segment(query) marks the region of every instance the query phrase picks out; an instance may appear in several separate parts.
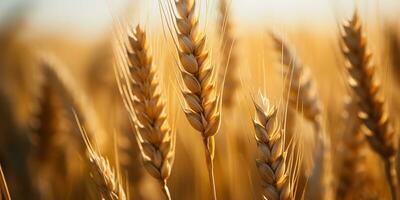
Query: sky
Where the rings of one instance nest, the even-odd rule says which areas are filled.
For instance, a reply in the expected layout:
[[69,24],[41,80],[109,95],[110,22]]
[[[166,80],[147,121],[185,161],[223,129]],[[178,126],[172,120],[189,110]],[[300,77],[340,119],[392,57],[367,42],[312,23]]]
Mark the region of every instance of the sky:
[[[27,14],[31,26],[39,30],[45,30],[92,33],[105,28],[113,21],[112,13],[119,13],[125,10],[129,7],[132,12],[140,11],[140,15],[135,17],[142,19],[160,21],[159,12],[157,5],[157,0],[48,0],[0,0],[0,25],[4,23],[5,15],[19,7]],[[400,1],[396,0],[361,0],[357,1],[345,0],[233,0],[231,7],[233,12],[235,22],[251,27],[263,22],[290,24],[319,24],[323,25],[335,23],[335,19],[350,15],[355,5],[362,11],[362,14],[375,18],[379,15],[390,16],[394,16],[400,9]],[[208,2],[214,2],[216,1],[210,0]],[[140,4],[136,2],[145,2]]]

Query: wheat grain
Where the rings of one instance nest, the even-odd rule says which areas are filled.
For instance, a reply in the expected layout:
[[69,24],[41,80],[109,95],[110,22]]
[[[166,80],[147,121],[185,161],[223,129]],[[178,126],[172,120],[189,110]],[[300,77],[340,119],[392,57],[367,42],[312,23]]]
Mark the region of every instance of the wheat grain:
[[256,160],[258,170],[263,181],[264,193],[263,192],[265,198],[271,200],[286,200],[293,199],[293,193],[291,188],[290,179],[288,174],[288,170],[286,166],[286,153],[284,149],[284,136],[281,127],[277,124],[276,120],[277,109],[273,106],[270,105],[269,100],[262,96],[260,96],[261,102],[254,102],[256,111],[255,118],[253,121],[256,137],[258,147],[262,155],[261,159]]
[[390,187],[391,194],[393,199],[397,199],[397,190],[398,188],[396,166],[395,160],[397,151],[397,146],[396,135],[389,120],[387,111],[385,109],[385,103],[383,95],[380,94],[380,85],[375,78],[375,67],[371,62],[372,54],[367,51],[367,39],[363,32],[361,23],[357,12],[355,12],[351,20],[344,24],[342,36],[343,42],[343,53],[346,58],[346,68],[350,76],[348,82],[353,91],[358,98],[359,111],[358,116],[364,125],[369,131],[366,132],[365,136],[371,147],[384,161],[386,174]]

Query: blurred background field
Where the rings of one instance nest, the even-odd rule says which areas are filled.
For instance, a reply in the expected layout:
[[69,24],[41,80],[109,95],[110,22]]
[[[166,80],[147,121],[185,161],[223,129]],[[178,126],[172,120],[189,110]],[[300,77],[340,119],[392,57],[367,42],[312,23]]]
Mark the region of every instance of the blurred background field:
[[[39,119],[42,112],[40,92],[44,74],[40,73],[37,52],[48,52],[56,57],[71,74],[78,89],[87,96],[88,102],[94,109],[104,134],[95,134],[93,142],[98,150],[109,159],[114,167],[118,166],[123,182],[132,199],[161,199],[156,182],[145,171],[140,162],[137,144],[132,137],[133,133],[117,87],[113,67],[116,61],[114,52],[115,28],[121,28],[123,22],[134,27],[140,22],[150,35],[150,45],[168,95],[169,112],[175,121],[177,132],[176,157],[169,183],[172,199],[208,199],[210,195],[208,179],[200,136],[188,123],[180,106],[178,86],[175,79],[177,67],[172,56],[173,47],[166,30],[157,0],[35,0],[0,0],[0,159],[13,199],[97,199],[83,162],[83,156],[79,144],[81,139],[74,119],[65,100],[60,100],[60,122],[56,133],[49,133],[48,140],[44,140],[38,132],[43,125]],[[215,160],[216,182],[219,199],[260,199],[260,182],[254,160],[257,156],[257,147],[251,122],[254,111],[250,95],[263,90],[282,113],[286,108],[284,97],[284,78],[281,71],[280,55],[274,49],[269,32],[273,31],[291,43],[302,62],[309,66],[317,83],[318,91],[323,101],[324,123],[331,140],[335,164],[334,171],[341,171],[341,142],[346,124],[342,118],[344,98],[348,92],[343,58],[340,48],[340,24],[351,16],[357,6],[369,39],[369,47],[373,54],[389,105],[389,110],[398,131],[400,106],[400,66],[395,63],[400,57],[393,49],[392,45],[400,46],[400,2],[395,0],[378,1],[288,0],[233,0],[230,6],[237,65],[234,75],[240,83],[234,95],[235,100],[232,107],[223,109],[221,129],[216,137],[216,155]],[[207,20],[208,47],[211,51],[213,63],[219,63],[218,1],[203,1],[199,18]],[[384,178],[375,155],[370,151],[367,158],[370,172],[375,181],[371,183],[381,199],[388,199]],[[309,164],[314,146],[312,139],[312,126],[298,115],[299,122],[294,131],[301,136],[304,148],[304,162]],[[50,143],[51,149],[42,152],[39,146],[44,143]]]

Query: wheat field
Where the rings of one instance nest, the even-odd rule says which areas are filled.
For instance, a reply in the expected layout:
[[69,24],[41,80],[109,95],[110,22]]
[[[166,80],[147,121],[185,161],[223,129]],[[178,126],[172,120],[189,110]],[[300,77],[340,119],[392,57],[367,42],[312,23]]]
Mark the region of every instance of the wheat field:
[[400,3],[394,0],[383,1],[283,0],[147,0],[25,1],[0,1],[0,200],[21,199],[48,199],[161,200],[184,199],[243,200],[252,199],[289,200],[293,199],[328,200],[400,199],[400,152],[398,148],[400,137],[400,18]]

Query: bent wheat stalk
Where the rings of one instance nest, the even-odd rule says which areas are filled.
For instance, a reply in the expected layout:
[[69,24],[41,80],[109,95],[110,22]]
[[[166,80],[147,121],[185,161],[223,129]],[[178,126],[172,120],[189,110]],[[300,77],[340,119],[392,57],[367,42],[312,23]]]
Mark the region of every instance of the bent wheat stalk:
[[[332,187],[333,182],[332,167],[330,151],[330,141],[328,136],[324,134],[322,123],[322,104],[317,91],[315,80],[312,78],[310,69],[302,63],[292,48],[278,36],[272,33],[271,34],[274,44],[277,51],[282,53],[281,58],[281,62],[284,66],[283,71],[286,78],[285,86],[288,91],[286,98],[288,99],[290,107],[303,115],[308,120],[313,123],[317,144],[314,156],[315,165],[309,182],[316,185],[311,186],[315,191],[313,195],[317,198],[332,199],[334,195]],[[318,189],[315,187],[321,187]]]
[[317,132],[319,133],[321,128],[321,122],[322,104],[318,96],[318,93],[316,88],[316,84],[311,75],[311,72],[309,68],[303,64],[296,54],[293,49],[276,34],[271,34],[275,47],[277,51],[282,53],[281,58],[281,64],[287,67],[283,68],[284,75],[287,80],[285,83],[286,88],[289,90],[289,94],[287,96],[290,106],[296,110],[299,110],[298,105],[300,105],[303,110],[303,114],[305,118],[313,123]]
[[7,185],[7,184],[2,168],[0,164],[0,199],[3,199],[4,197],[4,200],[11,200],[11,199]]
[[281,127],[276,123],[276,119],[277,109],[269,103],[268,99],[261,96],[261,102],[259,103],[254,102],[256,113],[253,122],[256,135],[257,144],[262,156],[261,159],[256,160],[257,167],[263,182],[264,191],[263,193],[265,198],[269,200],[289,200],[293,199],[293,192],[291,186],[290,179],[286,165],[286,154],[284,144],[284,138]]
[[77,115],[75,113],[76,120],[78,124],[85,146],[87,153],[86,157],[89,164],[89,168],[91,173],[91,176],[97,187],[99,191],[102,198],[106,200],[126,200],[125,192],[123,188],[113,170],[110,165],[108,160],[97,153],[93,148],[91,144],[85,129],[81,126]]
[[215,77],[213,73],[216,69],[208,63],[208,53],[205,49],[206,38],[205,34],[200,32],[198,17],[195,11],[196,4],[196,0],[179,0],[175,2],[176,14],[174,11],[174,16],[176,25],[177,45],[176,43],[180,64],[180,71],[183,81],[184,87],[182,93],[186,103],[184,110],[185,114],[192,127],[201,133],[205,150],[206,158],[206,162],[208,169],[213,198],[217,200],[215,185],[213,165],[214,143],[214,136],[219,130],[221,117],[220,112],[221,105],[218,97],[216,97]]
[[380,92],[380,85],[375,78],[375,67],[371,62],[372,54],[367,51],[367,39],[363,32],[360,20],[357,12],[355,12],[351,20],[343,24],[343,31],[342,35],[343,43],[343,53],[346,58],[346,68],[349,74],[348,84],[358,98],[359,111],[358,116],[364,125],[369,131],[366,132],[365,136],[370,146],[384,161],[386,175],[390,188],[392,199],[397,199],[398,195],[397,193],[398,187],[395,157],[396,159],[397,148],[396,135],[389,119],[385,106],[384,96]]

